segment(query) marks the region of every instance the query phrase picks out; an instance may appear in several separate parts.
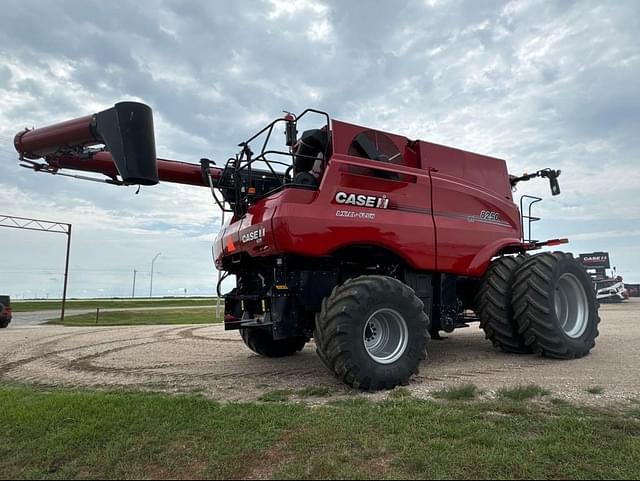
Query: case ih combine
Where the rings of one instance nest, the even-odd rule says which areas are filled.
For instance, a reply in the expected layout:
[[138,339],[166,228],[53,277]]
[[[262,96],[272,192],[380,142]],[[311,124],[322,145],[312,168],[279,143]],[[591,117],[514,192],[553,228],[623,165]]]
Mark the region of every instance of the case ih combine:
[[[225,296],[225,329],[238,330],[248,348],[267,358],[294,355],[313,337],[318,354],[326,366],[349,386],[367,390],[387,389],[408,382],[427,355],[427,341],[476,319],[496,348],[515,353],[536,353],[559,359],[579,358],[590,352],[598,334],[598,308],[591,280],[581,265],[568,253],[531,253],[539,248],[567,242],[559,239],[542,242],[525,239],[525,220],[535,220],[530,213],[522,217],[511,193],[515,184],[536,177],[549,178],[553,195],[560,194],[557,179],[560,172],[549,169],[518,177],[509,175],[503,160],[374,130],[330,119],[326,113],[308,109],[298,116],[284,115],[241,144],[240,151],[221,168],[206,158],[195,164],[156,158],[152,113],[146,105],[126,101],[100,113],[17,134],[14,143],[25,168],[64,176],[68,169],[104,174],[106,182],[118,185],[153,185],[161,181],[209,187],[219,207],[233,215],[221,230],[213,247],[216,267],[236,277],[236,287]],[[299,134],[298,123],[315,115],[319,127]],[[284,148],[273,149],[275,131],[285,133]]]

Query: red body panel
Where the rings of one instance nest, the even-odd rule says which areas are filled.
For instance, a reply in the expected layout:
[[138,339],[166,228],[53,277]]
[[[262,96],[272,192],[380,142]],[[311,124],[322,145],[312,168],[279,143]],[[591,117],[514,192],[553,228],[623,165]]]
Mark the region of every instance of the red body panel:
[[[512,200],[505,161],[424,142],[411,142],[400,136],[385,134],[403,154],[399,164],[375,161],[347,154],[351,140],[365,128],[333,121],[333,153],[325,171],[318,191],[288,189],[255,203],[244,218],[233,221],[221,231],[215,245],[215,255],[219,267],[224,256],[243,251],[252,256],[291,254],[312,257],[327,256],[345,247],[361,245],[377,246],[394,253],[414,269],[443,272],[478,277],[484,273],[491,258],[507,246],[521,245],[519,212]],[[337,192],[344,192],[389,198],[387,209],[340,205],[336,201]],[[257,240],[243,240],[241,235],[265,228],[264,236]],[[374,175],[385,172],[400,174],[398,181]]]
[[438,260],[437,270],[457,274],[477,277],[483,274],[491,257],[507,246],[516,246],[520,244],[520,216],[518,208],[513,202],[505,161],[498,159],[425,142],[418,142],[422,167],[430,172],[433,186],[433,211],[437,234]]

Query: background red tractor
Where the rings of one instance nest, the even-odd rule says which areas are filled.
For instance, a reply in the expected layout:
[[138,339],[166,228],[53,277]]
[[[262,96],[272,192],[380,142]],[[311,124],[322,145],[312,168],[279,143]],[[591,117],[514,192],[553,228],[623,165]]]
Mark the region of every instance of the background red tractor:
[[[594,347],[600,317],[590,277],[571,254],[547,252],[529,255],[538,248],[567,242],[559,239],[542,242],[524,238],[527,223],[530,237],[531,204],[541,199],[531,197],[524,217],[513,200],[512,189],[518,183],[536,177],[548,177],[553,195],[559,194],[558,171],[547,169],[518,177],[509,175],[503,160],[333,120],[326,113],[309,109],[297,116],[288,113],[240,144],[241,150],[221,168],[204,158],[199,165],[156,158],[151,108],[141,104],[125,101],[103,112],[44,128],[19,133],[14,140],[24,166],[38,171],[58,174],[67,169],[102,173],[115,185],[151,185],[164,181],[209,187],[219,207],[232,215],[214,243],[215,266],[236,278],[236,287],[225,296],[225,329],[237,329],[248,347],[260,355],[271,357],[294,355],[313,337],[318,354],[327,367],[350,386],[368,390],[387,389],[408,382],[427,355],[427,340],[476,320],[496,347],[512,353],[536,353],[565,360],[584,356]],[[299,124],[315,116],[317,127],[298,133]],[[274,135],[281,127],[285,134],[284,148],[275,148]]]
[[0,328],[7,328],[12,320],[12,310],[11,306],[10,297],[2,295],[0,298]]

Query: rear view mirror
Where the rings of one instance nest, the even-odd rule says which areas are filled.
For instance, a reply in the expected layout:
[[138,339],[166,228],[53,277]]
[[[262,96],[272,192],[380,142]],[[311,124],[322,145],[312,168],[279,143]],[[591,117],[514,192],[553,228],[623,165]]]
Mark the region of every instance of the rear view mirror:
[[560,194],[560,188],[557,176],[550,176],[549,179],[550,186],[552,195],[555,196]]

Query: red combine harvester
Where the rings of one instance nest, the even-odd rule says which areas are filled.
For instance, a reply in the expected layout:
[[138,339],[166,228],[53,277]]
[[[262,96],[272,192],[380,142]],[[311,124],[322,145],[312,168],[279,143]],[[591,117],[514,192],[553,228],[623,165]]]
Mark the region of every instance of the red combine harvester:
[[[519,210],[511,194],[515,184],[536,177],[549,178],[553,195],[560,194],[557,178],[561,172],[549,169],[518,177],[509,175],[503,160],[332,120],[326,113],[309,109],[298,116],[286,114],[240,144],[240,151],[221,168],[206,158],[194,164],[156,158],[152,113],[148,106],[127,101],[94,115],[17,134],[14,144],[25,167],[62,176],[67,169],[104,174],[103,181],[118,185],[153,185],[161,181],[209,187],[219,207],[233,215],[221,230],[213,247],[216,267],[237,277],[236,287],[225,296],[225,329],[239,331],[248,348],[268,358],[294,355],[314,337],[318,355],[327,367],[349,386],[367,390],[388,389],[408,382],[427,355],[427,340],[477,320],[495,346],[507,352],[540,354],[561,359],[579,358],[589,353],[598,334],[598,307],[590,277],[570,253],[546,252],[530,255],[535,249],[567,242],[561,239],[542,242],[525,238],[527,224],[531,232],[531,205],[541,199],[524,196]],[[272,149],[274,131],[284,128],[286,148]],[[298,133],[300,121],[318,118],[318,128]]]

